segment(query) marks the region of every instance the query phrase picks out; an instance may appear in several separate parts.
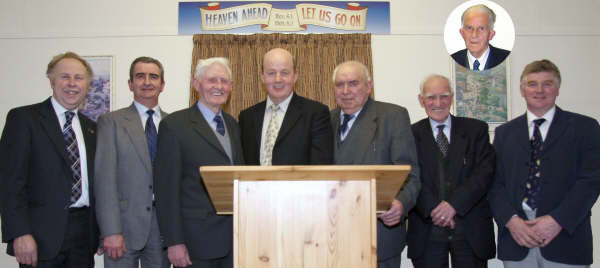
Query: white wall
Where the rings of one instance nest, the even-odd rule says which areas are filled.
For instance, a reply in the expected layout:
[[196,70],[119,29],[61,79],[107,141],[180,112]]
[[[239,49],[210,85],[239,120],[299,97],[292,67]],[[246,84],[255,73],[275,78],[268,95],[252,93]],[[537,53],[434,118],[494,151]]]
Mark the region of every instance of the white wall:
[[[146,55],[160,59],[165,67],[166,90],[161,96],[160,105],[169,112],[187,107],[192,44],[192,36],[177,36],[177,0],[131,0],[127,1],[107,0],[102,1],[82,0],[78,1],[66,0],[43,1],[25,0],[2,0],[0,6],[0,128],[4,127],[4,120],[10,108],[41,101],[52,94],[44,74],[47,63],[53,55],[69,50],[85,55],[114,55],[115,107],[120,108],[129,104],[132,98],[127,86],[129,63],[138,56]],[[518,89],[518,78],[525,64],[537,59],[549,58],[561,68],[563,80],[558,104],[563,108],[600,119],[600,110],[595,106],[600,96],[594,77],[600,73],[600,51],[600,21],[596,19],[600,8],[599,0],[578,0],[574,6],[569,6],[566,0],[498,1],[511,15],[517,35],[510,59],[511,97],[509,102],[513,117],[523,113],[525,106]],[[392,35],[373,35],[372,42],[376,99],[399,104],[408,108],[413,122],[426,116],[416,100],[420,80],[428,74],[437,73],[450,76],[451,59],[446,52],[443,41],[443,29],[447,16],[461,1],[419,0],[393,0],[391,5]],[[594,267],[600,267],[600,204],[593,208],[594,242]],[[14,266],[15,260],[0,252],[0,267]],[[501,267],[500,261],[490,261],[490,267]],[[409,261],[405,260],[403,267],[410,267]]]

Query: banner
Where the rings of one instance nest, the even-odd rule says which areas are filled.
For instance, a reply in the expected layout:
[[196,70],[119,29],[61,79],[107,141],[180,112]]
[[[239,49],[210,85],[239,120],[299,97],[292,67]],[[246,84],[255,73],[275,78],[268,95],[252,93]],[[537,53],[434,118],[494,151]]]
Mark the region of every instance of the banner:
[[231,2],[179,2],[179,35],[202,33],[247,33],[290,32],[315,33],[344,33],[353,32],[360,33],[389,34],[389,2],[292,2],[288,1],[264,2]]

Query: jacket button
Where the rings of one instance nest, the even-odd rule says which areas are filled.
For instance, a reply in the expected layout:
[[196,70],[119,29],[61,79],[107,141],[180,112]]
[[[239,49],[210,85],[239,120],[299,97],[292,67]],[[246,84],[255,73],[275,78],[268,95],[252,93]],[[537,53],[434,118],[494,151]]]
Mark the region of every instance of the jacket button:
[[149,207],[145,208],[148,210],[146,211],[151,211],[151,208]]

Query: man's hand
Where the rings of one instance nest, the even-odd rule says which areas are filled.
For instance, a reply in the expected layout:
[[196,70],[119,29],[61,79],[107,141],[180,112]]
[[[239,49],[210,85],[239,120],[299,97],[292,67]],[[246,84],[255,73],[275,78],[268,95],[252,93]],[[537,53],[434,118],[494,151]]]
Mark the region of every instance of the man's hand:
[[186,247],[185,244],[179,244],[168,247],[168,258],[171,263],[175,267],[186,267],[192,264]]
[[121,258],[126,250],[125,240],[124,239],[123,235],[119,234],[113,234],[115,235],[110,235],[104,238],[103,241],[103,246],[105,253],[106,251],[107,256],[115,260]]
[[548,215],[545,215],[526,222],[525,223],[531,226],[534,232],[542,238],[542,242],[541,247],[545,247],[559,234],[562,229],[562,227],[554,220],[552,216]]
[[447,227],[454,228],[454,219],[456,212],[454,208],[446,201],[442,201],[436,208],[434,208],[430,214],[433,224],[440,227]]
[[21,264],[33,266],[33,267],[37,266],[37,245],[34,238],[31,234],[28,234],[15,238],[13,242],[13,248],[17,262]]
[[391,226],[395,225],[399,223],[402,217],[403,211],[403,206],[401,202],[395,199],[394,199],[389,210],[379,215],[378,218],[380,218],[386,226]]
[[540,247],[543,243],[543,238],[533,230],[532,226],[528,225],[526,221],[517,216],[513,216],[508,222],[506,226],[509,230],[514,240],[520,245],[529,248]]

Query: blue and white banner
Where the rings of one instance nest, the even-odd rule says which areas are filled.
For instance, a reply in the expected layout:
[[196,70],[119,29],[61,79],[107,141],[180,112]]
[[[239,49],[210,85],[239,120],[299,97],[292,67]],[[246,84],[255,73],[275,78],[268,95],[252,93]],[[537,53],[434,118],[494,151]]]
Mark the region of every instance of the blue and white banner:
[[336,2],[326,1],[318,2],[282,1],[260,2],[236,1],[228,1],[224,2],[179,2],[179,35],[188,35],[200,33],[262,33],[285,32],[320,33],[358,33],[389,34],[390,28],[389,2]]

